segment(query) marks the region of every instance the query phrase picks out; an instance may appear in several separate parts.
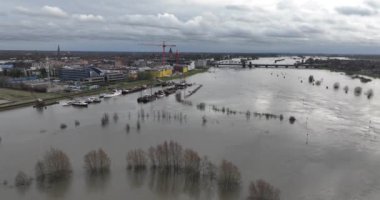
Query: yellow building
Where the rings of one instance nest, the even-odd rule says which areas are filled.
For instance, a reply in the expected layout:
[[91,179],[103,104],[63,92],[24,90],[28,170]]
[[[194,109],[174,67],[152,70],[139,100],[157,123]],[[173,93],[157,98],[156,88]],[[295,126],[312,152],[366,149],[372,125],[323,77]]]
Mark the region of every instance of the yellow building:
[[167,77],[171,76],[173,74],[173,70],[169,68],[159,68],[155,69],[152,69],[150,72],[154,78],[158,78]]
[[178,65],[174,67],[174,72],[182,73],[186,73],[190,70],[188,70],[188,66],[186,65]]

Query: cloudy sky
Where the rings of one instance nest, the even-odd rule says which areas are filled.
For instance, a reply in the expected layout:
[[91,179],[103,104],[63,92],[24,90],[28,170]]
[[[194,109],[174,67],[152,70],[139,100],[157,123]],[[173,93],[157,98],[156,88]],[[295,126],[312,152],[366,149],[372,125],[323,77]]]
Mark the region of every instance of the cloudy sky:
[[271,52],[310,53],[380,53],[380,0],[247,0],[88,0],[0,0],[0,49],[55,50],[59,43],[62,50],[124,51],[159,51],[159,47],[142,45],[148,43],[159,43],[164,40],[168,43],[175,43],[180,51],[225,52]]

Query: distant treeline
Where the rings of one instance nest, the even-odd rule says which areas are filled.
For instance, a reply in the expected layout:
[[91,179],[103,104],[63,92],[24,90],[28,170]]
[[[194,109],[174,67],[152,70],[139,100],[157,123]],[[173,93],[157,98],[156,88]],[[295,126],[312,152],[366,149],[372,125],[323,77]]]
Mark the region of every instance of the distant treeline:
[[355,59],[349,60],[331,59],[327,60],[315,59],[308,59],[307,58],[306,63],[311,64],[315,64],[321,68],[329,69],[330,70],[344,72],[349,75],[359,74],[366,75],[373,77],[380,77],[380,59],[373,59],[369,60],[363,59]]

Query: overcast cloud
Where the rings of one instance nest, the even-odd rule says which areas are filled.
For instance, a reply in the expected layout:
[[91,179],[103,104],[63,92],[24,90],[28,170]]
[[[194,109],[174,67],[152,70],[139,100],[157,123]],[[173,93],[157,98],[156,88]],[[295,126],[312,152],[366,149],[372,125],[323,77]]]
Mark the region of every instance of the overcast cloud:
[[257,52],[324,53],[380,53],[380,0],[370,0],[366,1],[354,0],[241,0],[228,1],[223,0],[77,0],[2,0],[0,8],[0,49],[54,50],[59,43],[62,50],[128,51],[160,51],[156,47],[144,46],[143,43],[159,43],[164,40],[170,43],[175,43],[180,51]]

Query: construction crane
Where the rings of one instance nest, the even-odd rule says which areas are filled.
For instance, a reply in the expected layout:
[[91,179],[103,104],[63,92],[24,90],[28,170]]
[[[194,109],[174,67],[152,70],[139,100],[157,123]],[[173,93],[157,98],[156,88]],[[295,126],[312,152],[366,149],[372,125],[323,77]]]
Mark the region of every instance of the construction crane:
[[166,58],[166,47],[176,47],[176,45],[172,44],[166,44],[164,40],[162,43],[163,44],[144,44],[142,45],[154,46],[158,46],[162,47],[162,65],[165,66]]

